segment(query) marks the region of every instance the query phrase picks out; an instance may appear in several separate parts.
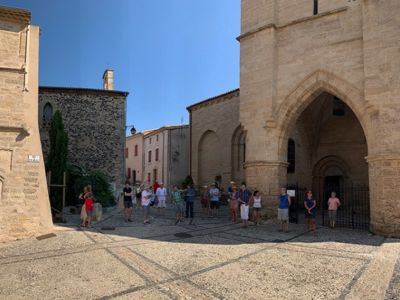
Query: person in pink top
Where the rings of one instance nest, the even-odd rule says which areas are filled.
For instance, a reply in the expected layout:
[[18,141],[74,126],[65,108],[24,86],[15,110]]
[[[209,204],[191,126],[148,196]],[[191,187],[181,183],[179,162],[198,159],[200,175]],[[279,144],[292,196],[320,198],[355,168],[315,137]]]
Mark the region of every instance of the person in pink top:
[[336,218],[337,210],[340,205],[341,205],[340,200],[336,197],[336,193],[332,191],[331,196],[328,200],[328,213],[329,217],[330,225],[331,228],[335,228]]

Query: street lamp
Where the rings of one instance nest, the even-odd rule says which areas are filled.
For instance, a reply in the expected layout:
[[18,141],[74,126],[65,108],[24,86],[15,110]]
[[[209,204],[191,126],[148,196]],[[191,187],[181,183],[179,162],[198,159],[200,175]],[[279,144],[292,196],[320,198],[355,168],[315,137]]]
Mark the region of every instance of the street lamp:
[[131,135],[135,135],[137,131],[136,132],[136,128],[132,125],[128,125],[124,127],[126,127],[127,130],[127,128],[131,128],[130,131]]

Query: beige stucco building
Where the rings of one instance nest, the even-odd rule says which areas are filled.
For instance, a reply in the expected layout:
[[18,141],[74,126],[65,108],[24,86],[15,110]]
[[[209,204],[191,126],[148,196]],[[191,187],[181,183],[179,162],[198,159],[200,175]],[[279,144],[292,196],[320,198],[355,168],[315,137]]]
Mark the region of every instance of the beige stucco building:
[[140,132],[133,135],[126,137],[125,161],[126,173],[126,179],[133,183],[142,183],[144,176],[144,159],[143,142],[144,136],[149,132]]
[[[249,186],[263,191],[265,212],[269,216],[275,215],[278,194],[281,186],[296,184],[312,189],[317,196],[323,200],[326,184],[333,184],[339,187],[357,184],[369,185],[369,227],[374,233],[392,236],[400,236],[400,201],[395,197],[400,191],[400,137],[399,133],[400,87],[399,23],[400,4],[398,0],[377,1],[373,0],[242,0],[241,35],[237,38],[240,43],[240,95],[236,92],[190,107],[192,136],[191,167],[192,174],[200,183],[212,180],[216,173],[222,173],[224,183],[236,177],[234,164],[237,142],[235,127],[244,134],[244,177]],[[227,121],[233,126],[224,126]]]
[[38,72],[39,28],[30,24],[30,12],[24,10],[0,7],[0,127],[0,241],[33,236],[52,230],[52,224],[40,138],[38,123]]
[[180,184],[189,174],[189,125],[171,125],[155,129],[142,132],[126,138],[126,169],[127,179],[132,182],[140,182],[146,185],[151,185],[156,181],[159,183],[163,182],[165,186],[169,187],[175,184]]

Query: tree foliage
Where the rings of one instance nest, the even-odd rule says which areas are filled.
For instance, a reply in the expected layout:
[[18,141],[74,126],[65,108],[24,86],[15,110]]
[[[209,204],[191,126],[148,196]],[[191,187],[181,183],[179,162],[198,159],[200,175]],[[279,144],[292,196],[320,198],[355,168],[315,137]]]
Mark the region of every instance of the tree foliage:
[[88,185],[92,185],[92,189],[96,202],[101,203],[103,207],[111,206],[115,204],[113,191],[110,182],[111,181],[108,175],[102,171],[98,170],[87,171],[81,167],[70,165],[68,169],[68,173],[69,187],[67,194],[69,199],[77,199],[79,194],[82,192],[84,187]]
[[[50,140],[50,150],[47,162],[47,170],[51,172],[51,184],[62,184],[63,180],[63,174],[67,169],[68,147],[68,136],[64,128],[61,112],[57,110],[53,116],[53,117],[49,134]],[[61,208],[62,193],[53,189],[50,196],[51,198],[52,206],[57,209]]]

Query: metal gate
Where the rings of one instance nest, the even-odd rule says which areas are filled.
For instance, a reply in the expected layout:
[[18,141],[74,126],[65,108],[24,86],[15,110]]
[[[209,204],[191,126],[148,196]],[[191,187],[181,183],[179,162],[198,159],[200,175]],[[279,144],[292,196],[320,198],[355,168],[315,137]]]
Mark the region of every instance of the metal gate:
[[[328,206],[327,202],[332,191],[336,192],[337,196],[340,200],[341,204],[337,212],[336,226],[355,229],[361,229],[368,230],[370,221],[370,210],[369,189],[368,185],[360,184],[355,184],[351,185],[345,186],[332,185],[332,186],[326,184],[320,194],[323,197],[317,197],[317,206],[318,210],[317,217],[317,224],[329,227]],[[295,190],[295,195],[289,209],[289,221],[292,223],[304,223],[305,208],[304,207],[304,200],[306,196],[307,189],[296,185],[286,187],[289,190]]]
[[370,208],[369,189],[368,185],[360,184],[355,184],[341,187],[335,186],[325,186],[324,188],[322,206],[320,211],[322,215],[322,225],[329,226],[328,207],[327,200],[330,196],[332,191],[336,192],[341,204],[337,212],[336,226],[357,229],[363,229],[368,230],[370,221]]

